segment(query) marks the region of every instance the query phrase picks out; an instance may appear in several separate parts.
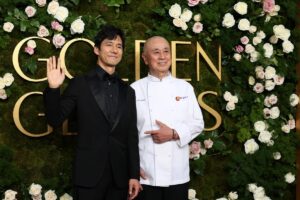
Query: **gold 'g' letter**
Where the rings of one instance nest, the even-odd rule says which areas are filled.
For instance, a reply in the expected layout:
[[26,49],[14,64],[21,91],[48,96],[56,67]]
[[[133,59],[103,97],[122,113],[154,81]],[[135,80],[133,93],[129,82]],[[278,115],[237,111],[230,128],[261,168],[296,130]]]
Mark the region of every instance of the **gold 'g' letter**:
[[19,62],[19,56],[20,50],[23,44],[29,40],[32,39],[40,39],[45,41],[49,43],[50,43],[50,40],[46,39],[47,38],[42,38],[34,36],[35,37],[29,37],[22,40],[18,43],[13,52],[12,60],[13,64],[14,67],[17,73],[24,79],[28,81],[35,82],[41,82],[46,80],[48,78],[44,77],[46,78],[37,79],[33,79],[25,75],[21,69]]
[[212,115],[213,115],[216,120],[216,122],[214,126],[210,128],[206,128],[203,130],[207,131],[211,131],[216,129],[221,125],[222,119],[219,113],[205,103],[204,104],[203,97],[207,94],[212,94],[216,96],[217,96],[217,93],[212,91],[208,91],[201,93],[198,97],[198,101],[201,107]]
[[42,92],[30,92],[26,94],[19,98],[14,107],[13,112],[13,116],[14,122],[17,128],[24,134],[31,137],[41,137],[50,134],[53,130],[51,126],[47,125],[47,131],[43,133],[35,134],[31,133],[26,130],[25,130],[20,121],[20,109],[21,105],[25,98],[26,98],[31,95],[43,95]]

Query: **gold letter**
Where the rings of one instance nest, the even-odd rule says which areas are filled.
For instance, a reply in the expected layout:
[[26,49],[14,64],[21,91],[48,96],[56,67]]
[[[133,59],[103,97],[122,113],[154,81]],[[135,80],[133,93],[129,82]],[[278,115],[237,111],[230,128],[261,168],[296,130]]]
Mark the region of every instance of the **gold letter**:
[[[42,92],[30,92],[26,94],[19,98],[14,107],[13,112],[13,117],[16,127],[24,134],[31,137],[40,137],[45,136],[51,133],[53,129],[52,128],[51,126],[47,125],[47,131],[43,133],[37,134],[33,134],[24,129],[20,121],[20,109],[21,105],[25,98],[26,98],[31,95],[43,95]],[[39,116],[42,116],[42,114],[39,114]]]
[[200,79],[200,59],[199,52],[203,57],[205,61],[206,61],[209,66],[213,71],[220,81],[221,81],[221,46],[219,46],[218,51],[218,71],[215,66],[210,59],[201,46],[197,41],[197,81],[201,80]]
[[216,129],[221,125],[222,119],[219,113],[213,109],[205,103],[204,104],[203,97],[204,95],[208,94],[212,94],[216,96],[217,96],[217,93],[212,91],[208,91],[201,93],[198,97],[198,101],[201,107],[212,115],[213,115],[216,120],[216,122],[214,126],[210,128],[206,128],[203,130],[207,131],[211,131]]
[[141,43],[145,43],[145,40],[135,40],[135,80],[139,80],[140,78],[140,66],[141,50],[141,46],[140,48]]
[[[172,74],[175,78],[176,76],[176,61],[189,61],[189,59],[183,58],[176,58],[177,54],[176,56],[176,45],[179,44],[191,44],[191,42],[181,41],[173,41],[171,42],[172,54]],[[189,78],[184,78],[184,80],[191,81],[191,79]]]
[[59,58],[60,56],[61,62],[61,66],[64,70],[65,71],[65,75],[70,79],[74,78],[73,77],[68,71],[65,63],[65,55],[68,48],[71,44],[75,42],[82,41],[89,43],[93,48],[95,43],[90,40],[83,38],[76,38],[74,39],[73,39],[66,43],[61,50],[60,54]]
[[13,52],[12,60],[13,64],[14,67],[17,73],[24,79],[28,81],[35,82],[41,82],[46,80],[48,78],[44,77],[46,78],[37,79],[33,79],[25,75],[21,69],[19,63],[19,53],[22,46],[25,42],[31,39],[40,39],[45,41],[49,43],[50,43],[50,40],[46,39],[47,38],[42,38],[34,36],[35,37],[29,37],[22,40],[18,43]]

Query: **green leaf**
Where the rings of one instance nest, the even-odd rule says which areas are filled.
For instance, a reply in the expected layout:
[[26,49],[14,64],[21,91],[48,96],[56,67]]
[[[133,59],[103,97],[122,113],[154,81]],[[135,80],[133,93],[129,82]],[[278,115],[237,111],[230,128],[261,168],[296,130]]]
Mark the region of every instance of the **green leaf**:
[[35,74],[36,70],[37,70],[37,66],[36,62],[32,59],[30,59],[26,64],[26,68],[32,73],[30,74]]
[[80,0],[69,0],[77,6],[79,4]]

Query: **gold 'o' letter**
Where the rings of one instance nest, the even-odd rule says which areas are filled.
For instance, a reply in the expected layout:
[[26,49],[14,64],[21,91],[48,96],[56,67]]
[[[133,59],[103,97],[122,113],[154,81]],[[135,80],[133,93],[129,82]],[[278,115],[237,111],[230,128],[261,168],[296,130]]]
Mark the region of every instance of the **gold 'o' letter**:
[[65,74],[68,78],[72,79],[74,77],[68,72],[65,62],[65,58],[66,52],[70,45],[75,42],[82,41],[89,43],[93,48],[95,43],[90,40],[83,38],[76,38],[74,39],[73,39],[66,43],[61,50],[60,54],[61,64],[62,69],[64,69],[65,73]]
[[52,127],[48,125],[47,127],[47,131],[43,133],[35,134],[31,133],[26,130],[25,129],[22,125],[20,121],[20,108],[22,103],[28,96],[33,95],[43,95],[42,92],[30,92],[26,94],[19,98],[14,107],[13,112],[13,116],[14,122],[17,128],[24,134],[31,137],[40,137],[45,136],[49,134],[53,131],[53,129]]

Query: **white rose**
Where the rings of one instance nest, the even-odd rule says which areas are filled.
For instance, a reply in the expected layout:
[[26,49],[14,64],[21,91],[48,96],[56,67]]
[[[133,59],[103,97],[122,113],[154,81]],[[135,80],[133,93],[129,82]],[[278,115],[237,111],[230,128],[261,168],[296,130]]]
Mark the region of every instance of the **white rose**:
[[271,112],[269,108],[264,108],[263,110],[264,118],[266,118],[266,119],[270,118],[270,116]]
[[238,103],[238,97],[235,95],[234,95],[230,98],[229,102],[230,101],[234,103]]
[[35,0],[35,1],[38,5],[40,7],[44,7],[46,4],[47,3],[46,0]]
[[55,34],[53,37],[52,41],[55,47],[57,48],[61,48],[65,43],[65,37],[60,34]]
[[41,25],[40,24],[39,29],[37,33],[38,36],[41,37],[45,37],[49,36],[49,32],[47,28],[43,25]]
[[7,95],[5,90],[4,89],[0,89],[0,99],[4,100],[7,99]]
[[41,194],[42,186],[38,184],[32,183],[29,190],[29,194],[35,196],[36,196]]
[[231,101],[229,101],[226,105],[226,110],[229,111],[236,109],[235,108],[235,103]]
[[265,43],[263,46],[264,51],[264,55],[266,58],[270,58],[273,54],[273,46],[269,43]]
[[236,61],[240,61],[242,57],[241,54],[237,53],[234,53],[233,57]]
[[284,53],[288,53],[293,52],[294,48],[294,45],[288,40],[284,40],[286,41],[283,41],[282,45],[283,51]]
[[247,44],[245,47],[245,52],[249,54],[254,52],[255,50],[254,46],[250,44]]
[[295,127],[295,120],[294,119],[290,119],[288,122],[288,126],[289,124],[290,129],[294,129]]
[[269,96],[265,97],[264,101],[264,105],[267,107],[271,107],[271,105],[269,101],[269,97],[267,97]]
[[258,37],[262,39],[263,39],[267,36],[266,35],[263,31],[259,31],[256,33],[257,37]]
[[193,19],[195,22],[199,22],[201,19],[201,14],[197,14],[195,15],[194,15]]
[[255,193],[253,192],[257,189],[257,185],[255,183],[251,183],[249,184],[248,185],[248,190],[253,193]]
[[59,6],[59,9],[58,7],[56,14],[55,12],[54,18],[58,20],[60,22],[64,22],[65,20],[68,16],[69,12],[67,8],[63,6]]
[[176,3],[172,5],[169,10],[169,15],[174,18],[179,18],[179,17],[181,14],[181,8],[179,4]]
[[255,84],[255,78],[253,76],[249,76],[248,80],[248,84],[252,86],[253,85]]
[[278,107],[276,105],[274,108],[273,106],[270,110],[270,117],[271,119],[275,119],[279,117],[280,113],[280,111]]
[[10,22],[5,22],[3,25],[3,30],[6,32],[12,32],[12,31],[14,28],[14,24]]
[[193,189],[189,189],[188,192],[188,199],[191,200],[195,198],[196,196],[196,191]]
[[270,37],[270,40],[269,38],[270,43],[275,44],[278,42],[278,38],[274,35]]
[[17,192],[12,190],[6,190],[4,194],[5,195],[4,199],[5,198],[4,200],[15,200],[16,198],[16,196]]
[[70,195],[66,193],[62,196],[61,196],[59,200],[73,200],[72,196],[70,196]]
[[207,151],[205,148],[201,148],[200,150],[200,154],[203,155],[205,155]]
[[295,175],[294,175],[290,172],[288,173],[284,176],[286,182],[289,183],[293,183],[295,180]]
[[181,29],[185,31],[185,29],[186,31],[188,27],[186,23],[186,22],[183,21],[181,28]]
[[290,36],[290,30],[285,28],[284,25],[280,24],[282,25],[274,25],[273,27],[273,31],[276,37],[284,41],[284,40],[288,40]]
[[262,93],[264,90],[264,86],[260,83],[256,83],[253,88],[253,90],[257,93]]
[[72,22],[70,29],[71,30],[71,34],[74,34],[79,33],[79,34],[83,33],[85,24],[80,18]]
[[3,78],[1,76],[0,79],[0,89],[4,89],[5,87],[5,82]]
[[56,195],[54,190],[49,190],[45,193],[44,197],[45,195],[45,200],[56,200],[57,199],[57,195]]
[[273,80],[266,80],[265,83],[265,88],[267,91],[271,91],[275,88],[276,84],[275,83]]
[[185,22],[189,22],[191,20],[192,16],[192,12],[190,10],[186,9],[185,8],[180,16],[180,20],[181,19]]
[[55,15],[59,7],[59,3],[55,0],[52,0],[48,5],[47,10],[48,14]]
[[7,86],[9,86],[13,83],[14,79],[13,75],[10,73],[5,73],[4,77],[3,75],[3,79],[5,86],[9,87]]
[[238,195],[237,192],[230,192],[228,195],[228,199],[230,200],[234,200],[238,199]]
[[265,70],[265,78],[268,79],[273,79],[275,77],[276,73],[276,69],[275,68],[271,66],[267,66]]
[[255,36],[252,40],[253,45],[256,45],[261,43],[262,41],[262,39],[261,38],[256,36],[256,38]]
[[244,18],[240,20],[239,19],[238,28],[238,29],[242,31],[246,31],[249,30],[250,26],[250,23],[248,19]]
[[230,92],[226,91],[223,95],[224,100],[229,101],[231,99],[232,95]]
[[257,27],[253,25],[252,24],[249,28],[249,32],[251,33],[255,33],[257,31]]
[[261,132],[265,130],[266,129],[266,125],[264,121],[257,121],[254,123],[254,127],[257,132]]
[[267,143],[271,140],[272,136],[272,135],[269,131],[263,130],[265,131],[261,131],[258,137],[258,140],[263,143]]
[[273,78],[274,81],[276,85],[282,85],[284,83],[285,77],[279,75],[275,75]]
[[232,14],[228,13],[226,13],[223,18],[222,25],[224,27],[229,28],[233,26],[234,26],[235,22],[235,20]]
[[227,198],[223,197],[221,198],[215,199],[218,200],[229,200]]
[[295,106],[299,103],[299,98],[296,94],[292,94],[289,99],[290,103],[290,105],[294,107]]
[[282,126],[281,129],[282,131],[286,133],[290,133],[290,126],[287,124],[286,124]]
[[182,22],[184,21],[179,18],[174,18],[173,21],[174,26],[181,28],[185,22]]
[[250,53],[250,62],[256,62],[260,56],[259,52],[257,51],[253,51],[255,52]]
[[33,49],[37,48],[36,47],[36,42],[33,40],[28,40],[27,45],[29,47]]
[[243,15],[247,14],[247,10],[248,6],[245,2],[239,2],[234,5],[234,10],[241,15]]
[[35,8],[31,6],[27,6],[25,9],[25,12],[28,17],[33,17],[36,13],[36,9]]
[[264,188],[260,186],[261,187],[257,187],[253,193],[254,193],[253,196],[255,200],[258,199],[260,199],[264,197],[265,196],[265,192]]
[[273,154],[273,158],[276,160],[280,160],[281,159],[281,155],[280,152],[274,152]]
[[277,103],[278,99],[276,95],[273,94],[269,96],[268,101],[271,105],[273,105]]
[[246,155],[247,154],[253,154],[259,149],[259,145],[256,143],[254,139],[250,139],[246,141],[244,145]]

